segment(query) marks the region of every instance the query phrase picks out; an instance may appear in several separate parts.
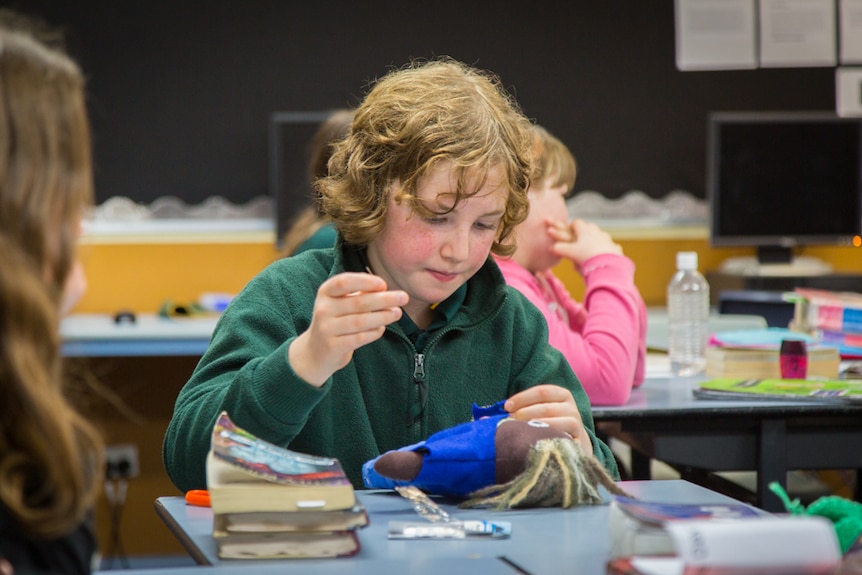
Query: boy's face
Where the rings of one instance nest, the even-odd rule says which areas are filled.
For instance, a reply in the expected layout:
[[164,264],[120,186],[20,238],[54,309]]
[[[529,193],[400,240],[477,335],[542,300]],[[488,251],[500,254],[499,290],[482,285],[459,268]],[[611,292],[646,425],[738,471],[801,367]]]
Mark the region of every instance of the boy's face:
[[531,186],[529,193],[530,209],[528,216],[525,221],[516,228],[517,251],[514,259],[528,270],[533,272],[544,271],[558,264],[561,258],[552,253],[553,241],[547,231],[547,221],[553,220],[565,223],[568,219],[565,197],[567,190],[565,185],[554,186],[551,178],[547,178],[540,184]]
[[[401,289],[409,294],[410,300],[403,310],[421,327],[426,327],[431,317],[430,306],[446,299],[479,270],[488,257],[504,212],[507,195],[501,170],[495,168],[490,171],[483,187],[474,195],[460,202],[451,212],[427,219],[414,212],[407,202],[396,203],[398,184],[393,184],[389,194],[386,222],[382,231],[368,246],[368,259],[374,273],[385,279],[390,290]],[[448,208],[452,201],[445,195],[455,191],[456,175],[449,163],[443,163],[422,179],[417,190],[418,197],[434,210]]]

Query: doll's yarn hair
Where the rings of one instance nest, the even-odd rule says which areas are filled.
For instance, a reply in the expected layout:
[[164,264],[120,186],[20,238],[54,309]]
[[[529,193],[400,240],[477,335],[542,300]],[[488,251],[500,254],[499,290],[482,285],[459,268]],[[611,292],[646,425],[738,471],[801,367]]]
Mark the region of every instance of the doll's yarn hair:
[[601,484],[612,494],[629,496],[626,492],[619,488],[601,464],[593,456],[585,455],[577,443],[569,438],[540,439],[530,450],[525,470],[509,482],[490,486],[473,492],[468,499],[461,503],[460,507],[480,507],[501,510],[513,508],[540,507],[557,507],[568,508],[573,506],[601,504],[603,500],[598,488]]

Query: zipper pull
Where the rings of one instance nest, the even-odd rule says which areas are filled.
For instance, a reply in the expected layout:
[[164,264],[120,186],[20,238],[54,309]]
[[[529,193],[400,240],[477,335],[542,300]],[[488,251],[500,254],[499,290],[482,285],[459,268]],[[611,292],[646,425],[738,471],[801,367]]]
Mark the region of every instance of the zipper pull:
[[425,380],[424,354],[416,353],[414,356],[414,367],[413,376],[414,382],[417,386],[417,391],[418,401],[412,404],[408,415],[407,426],[413,425],[424,410],[425,404],[427,400],[427,388]]

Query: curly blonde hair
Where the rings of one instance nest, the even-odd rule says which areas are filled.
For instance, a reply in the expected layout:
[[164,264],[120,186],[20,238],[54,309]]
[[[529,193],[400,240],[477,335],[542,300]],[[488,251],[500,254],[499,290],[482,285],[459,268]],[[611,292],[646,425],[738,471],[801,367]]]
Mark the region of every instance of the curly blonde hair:
[[514,251],[512,231],[526,216],[528,208],[527,192],[532,168],[532,145],[531,124],[495,75],[447,58],[423,62],[414,62],[385,76],[376,83],[356,110],[350,135],[336,145],[329,166],[329,176],[316,182],[323,207],[348,245],[368,245],[384,227],[388,194],[394,183],[399,184],[396,201],[407,201],[418,214],[427,217],[440,213],[422,202],[415,194],[422,178],[443,162],[450,162],[458,176],[451,209],[461,201],[475,194],[484,184],[490,170],[499,167],[504,175],[504,186],[508,193],[505,210],[492,250],[495,254],[508,255]]
[[84,79],[77,65],[59,50],[48,47],[24,31],[13,28],[0,13],[0,502],[23,532],[38,537],[55,537],[68,533],[89,514],[101,485],[103,446],[99,432],[67,400],[60,352],[58,306],[74,259],[82,213],[93,199],[89,128],[84,99]]

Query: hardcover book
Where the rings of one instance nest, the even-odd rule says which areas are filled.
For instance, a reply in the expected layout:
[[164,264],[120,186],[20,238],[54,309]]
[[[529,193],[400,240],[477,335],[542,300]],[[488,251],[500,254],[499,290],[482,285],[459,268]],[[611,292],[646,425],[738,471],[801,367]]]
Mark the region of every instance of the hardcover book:
[[644,501],[615,495],[611,501],[609,513],[609,523],[611,546],[611,557],[620,557],[634,555],[672,555],[676,549],[666,528],[667,522],[690,519],[739,518],[764,516],[763,512],[743,503],[723,504],[673,504]]
[[[705,355],[706,361],[705,372],[707,376],[718,378],[781,378],[780,355],[778,347],[770,348],[759,348],[708,346]],[[834,379],[839,377],[841,357],[838,348],[812,345],[807,346],[807,376]]]
[[219,417],[213,431],[211,448],[207,460],[207,481],[212,510],[215,515],[230,513],[345,510],[354,508],[357,503],[353,487],[337,459],[299,453],[267,442],[236,426],[224,411]]
[[827,346],[836,347],[843,358],[857,358],[862,357],[862,334],[858,334],[820,329],[815,332],[818,341]]
[[671,555],[637,555],[613,557],[608,561],[606,572],[610,575],[842,575],[858,572],[844,570],[832,525],[824,517],[804,516],[731,519],[718,521],[697,519],[670,523],[668,527],[676,551]]
[[795,327],[804,331],[813,332],[817,330],[823,330],[856,334],[862,334],[862,293],[848,292],[840,292],[810,288],[796,288],[795,292],[799,297],[796,301],[796,307],[794,321]]
[[321,511],[314,510],[281,512],[223,513],[214,516],[214,535],[218,537],[224,535],[253,532],[262,533],[271,533],[305,531],[344,531],[357,529],[367,526],[369,521],[367,511],[361,504],[357,503],[353,508],[341,510]]
[[617,575],[678,574],[718,575],[832,575],[840,561],[840,550],[834,528],[824,517],[774,516],[739,502],[723,504],[671,504],[641,501],[614,495],[610,508],[610,529],[611,551],[606,573]]
[[223,559],[264,559],[297,558],[320,558],[352,556],[360,550],[360,543],[356,531],[313,531],[281,533],[238,533],[216,537],[219,557]]

